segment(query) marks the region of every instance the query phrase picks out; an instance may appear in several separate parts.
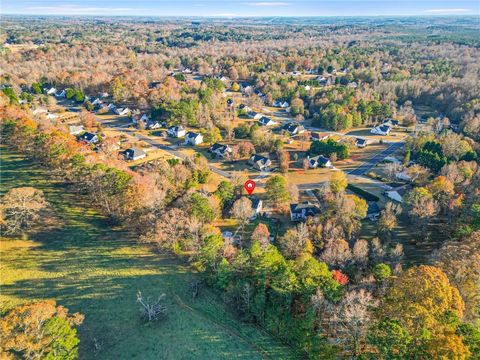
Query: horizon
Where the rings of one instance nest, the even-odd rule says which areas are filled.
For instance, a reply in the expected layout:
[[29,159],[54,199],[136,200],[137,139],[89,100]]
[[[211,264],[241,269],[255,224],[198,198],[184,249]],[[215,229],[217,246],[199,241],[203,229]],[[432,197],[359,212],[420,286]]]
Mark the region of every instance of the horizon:
[[111,0],[87,1],[73,0],[69,1],[53,0],[46,4],[42,2],[21,0],[17,1],[9,0],[3,0],[1,14],[6,15],[70,16],[131,17],[200,18],[226,18],[311,17],[409,17],[480,16],[480,1],[433,1],[429,0],[415,1],[378,1],[342,0],[338,1],[326,0],[319,1],[305,0],[265,1],[237,1],[197,0],[163,1],[143,0],[136,2],[129,0]]

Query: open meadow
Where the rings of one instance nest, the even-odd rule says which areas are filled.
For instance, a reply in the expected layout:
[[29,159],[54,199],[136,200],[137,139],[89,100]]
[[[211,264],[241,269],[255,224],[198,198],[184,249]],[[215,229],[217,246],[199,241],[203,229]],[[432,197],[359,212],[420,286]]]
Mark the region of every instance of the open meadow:
[[[285,347],[274,341],[257,327],[242,323],[230,315],[218,296],[203,288],[198,298],[193,300],[188,286],[196,276],[188,266],[168,256],[157,254],[146,246],[137,244],[127,231],[115,227],[85,204],[80,196],[49,175],[48,171],[33,164],[20,156],[2,148],[1,153],[2,194],[13,187],[32,186],[43,190],[52,208],[52,216],[28,239],[1,239],[1,307],[3,312],[17,304],[42,299],[53,299],[73,312],[80,312],[85,315],[85,322],[79,327],[80,345],[79,356],[83,359],[128,359],[132,358],[153,359],[294,359],[294,355]],[[139,290],[146,296],[156,297],[163,293],[167,294],[168,318],[162,322],[145,324],[140,320],[136,294]]]

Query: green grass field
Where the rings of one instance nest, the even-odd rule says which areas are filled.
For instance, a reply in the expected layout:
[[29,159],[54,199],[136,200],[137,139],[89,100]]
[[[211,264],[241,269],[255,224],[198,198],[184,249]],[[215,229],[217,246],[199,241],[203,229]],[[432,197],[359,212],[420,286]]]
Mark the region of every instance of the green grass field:
[[[53,299],[73,312],[82,312],[86,319],[79,329],[81,359],[281,359],[292,359],[297,358],[291,350],[275,341],[259,328],[239,321],[227,310],[218,296],[204,288],[196,300],[191,299],[189,285],[195,275],[188,266],[173,258],[155,253],[149,248],[138,244],[125,229],[111,227],[107,220],[86,206],[81,197],[73,193],[60,182],[54,180],[48,171],[1,147],[1,194],[13,187],[32,186],[43,190],[53,210],[54,220],[44,224],[38,233],[23,239],[2,239],[0,243],[1,265],[0,269],[1,283],[0,299],[2,312],[20,303],[43,299]],[[168,316],[163,322],[147,324],[139,320],[139,306],[136,302],[136,294],[139,289],[145,295],[155,297],[163,293],[167,294]]]

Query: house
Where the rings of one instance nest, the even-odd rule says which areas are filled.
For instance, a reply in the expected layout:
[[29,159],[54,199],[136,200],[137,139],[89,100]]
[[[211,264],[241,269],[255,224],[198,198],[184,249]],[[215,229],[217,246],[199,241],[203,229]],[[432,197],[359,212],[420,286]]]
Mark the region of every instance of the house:
[[203,142],[203,135],[202,135],[198,133],[191,132],[187,132],[185,136],[185,144],[196,145],[197,145]]
[[267,157],[262,156],[262,155],[261,155],[256,154],[252,155],[248,162],[251,165],[255,168],[261,171],[265,170],[269,169],[268,168],[271,164],[271,160]]
[[234,104],[233,99],[229,98],[226,103],[227,103],[227,106],[232,106]]
[[274,102],[273,105],[275,107],[287,108],[289,107],[289,103],[285,101],[278,100]]
[[278,124],[270,118],[265,116],[262,116],[259,120],[259,124],[262,126],[272,126],[276,124]]
[[228,156],[231,154],[232,150],[230,146],[217,143],[216,143],[210,147],[209,151],[214,154],[223,158]]
[[58,114],[48,113],[46,117],[48,119],[55,119],[59,117],[59,115]]
[[320,168],[332,167],[332,164],[330,160],[322,155],[317,155],[319,156],[309,157],[308,159],[309,167],[311,168],[315,168],[322,167]]
[[398,120],[390,119],[385,119],[382,124],[383,125],[390,126],[392,128],[397,127],[399,125],[399,121]]
[[62,92],[57,92],[55,93],[55,97],[60,98],[64,98],[66,97],[66,93],[65,90],[60,91]]
[[311,90],[311,86],[309,85],[305,85],[304,87],[306,91],[310,91]]
[[263,208],[263,202],[261,199],[257,198],[253,198],[251,199],[252,203],[252,207],[253,215],[251,219],[251,220],[255,220],[258,215],[259,215]]
[[391,190],[393,191],[386,191],[385,190],[384,195],[390,199],[395,201],[401,203],[403,202],[403,198],[397,191]]
[[116,109],[116,105],[113,104],[113,103],[109,103],[111,104],[107,104],[109,105],[107,106],[110,111],[115,113]]
[[373,134],[382,135],[389,135],[390,131],[391,131],[391,127],[387,125],[380,125],[371,129],[371,133]]
[[320,213],[320,209],[315,205],[307,201],[305,201],[305,202],[297,204],[290,204],[290,211],[291,221],[303,221],[307,219],[307,217],[312,217],[319,214]]
[[78,135],[84,132],[85,131],[83,126],[81,125],[70,125],[69,128],[69,133],[73,135]]
[[310,140],[313,141],[323,141],[329,138],[331,134],[325,133],[311,132],[310,136]]
[[252,111],[252,109],[248,106],[244,104],[240,104],[238,107],[238,108],[240,111],[248,113]]
[[141,149],[135,148],[129,148],[124,151],[123,154],[126,160],[133,160],[133,161],[141,159],[146,157],[146,153]]
[[116,108],[112,111],[118,115],[122,115],[121,116],[130,114],[131,112],[131,110],[127,107],[125,108]]
[[167,134],[172,137],[179,138],[185,136],[186,132],[186,130],[181,126],[172,126],[167,129]]
[[99,139],[97,135],[89,132],[85,132],[77,138],[79,139],[77,140],[84,142],[88,144],[95,144],[99,142]]
[[297,123],[293,122],[290,122],[282,126],[282,130],[287,131],[291,136],[303,133],[304,131],[305,133],[305,128],[301,125]]
[[56,88],[53,87],[51,88],[48,90],[47,89],[47,94],[49,95],[53,95],[57,92]]
[[365,148],[367,146],[367,142],[366,139],[360,138],[356,138],[355,145],[359,148]]
[[250,111],[248,114],[249,117],[255,120],[258,120],[262,118],[263,116],[263,114],[255,112],[256,111]]
[[132,122],[135,124],[137,124],[140,122],[142,122],[146,124],[150,120],[147,114],[145,113],[141,114],[137,114],[131,115]]
[[163,124],[161,122],[154,120],[148,120],[146,123],[146,129],[149,130],[153,130],[161,128]]
[[93,106],[97,105],[101,105],[103,102],[100,98],[96,98],[92,103]]

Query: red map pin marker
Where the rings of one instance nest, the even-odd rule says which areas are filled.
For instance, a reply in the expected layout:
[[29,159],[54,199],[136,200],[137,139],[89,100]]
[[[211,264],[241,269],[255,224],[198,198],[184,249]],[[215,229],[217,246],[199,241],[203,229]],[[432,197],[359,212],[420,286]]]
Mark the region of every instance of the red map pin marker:
[[248,193],[249,194],[251,195],[253,192],[256,186],[256,185],[255,181],[251,180],[247,180],[244,185],[244,187]]

